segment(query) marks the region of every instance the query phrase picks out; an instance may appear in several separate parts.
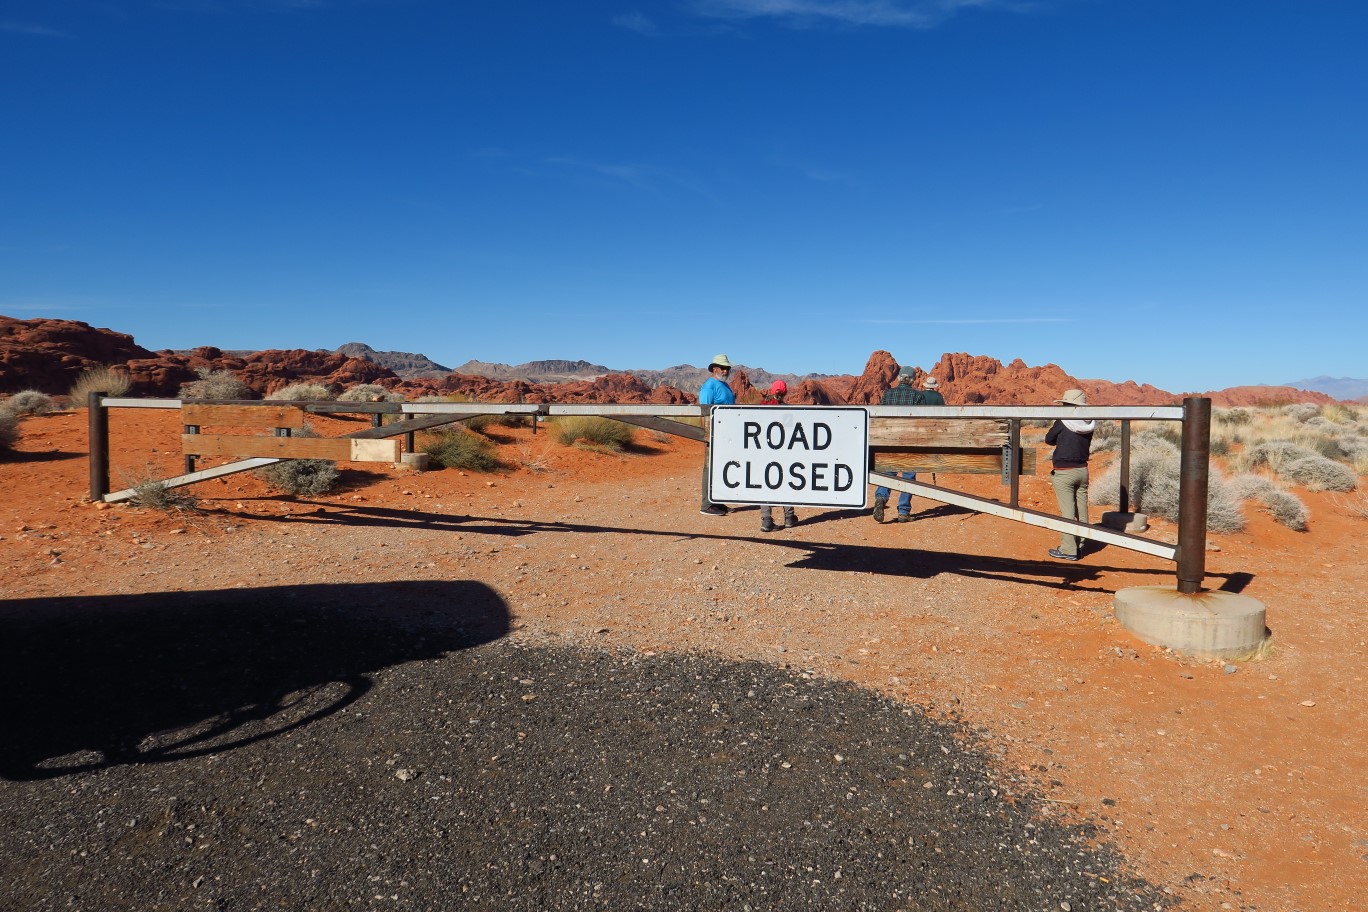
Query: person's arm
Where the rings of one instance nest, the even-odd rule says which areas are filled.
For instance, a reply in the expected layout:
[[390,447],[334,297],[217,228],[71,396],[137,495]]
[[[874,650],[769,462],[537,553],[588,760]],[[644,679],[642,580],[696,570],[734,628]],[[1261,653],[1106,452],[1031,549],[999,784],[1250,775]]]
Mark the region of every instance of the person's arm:
[[1055,444],[1063,427],[1062,421],[1056,420],[1045,436],[1045,442],[1050,445]]

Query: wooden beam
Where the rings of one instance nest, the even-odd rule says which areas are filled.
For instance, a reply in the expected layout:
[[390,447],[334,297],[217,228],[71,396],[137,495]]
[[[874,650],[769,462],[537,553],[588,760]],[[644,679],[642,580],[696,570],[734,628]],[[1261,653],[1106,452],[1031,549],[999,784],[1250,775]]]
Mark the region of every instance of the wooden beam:
[[668,419],[645,416],[637,416],[619,415],[614,418],[621,422],[642,427],[693,440],[700,441],[705,440],[705,433],[701,428]]
[[[919,448],[902,448],[894,451],[874,451],[871,464],[876,472],[930,472],[948,474],[1002,474],[1002,449],[972,449],[932,451]],[[1034,449],[1022,449],[1021,454],[1021,474],[1034,475],[1036,470],[1036,454]]]
[[399,458],[399,442],[395,440],[369,440],[350,438],[281,437],[186,434],[181,436],[184,453],[202,456],[296,458],[359,462],[397,462]]
[[871,416],[869,420],[869,444],[875,447],[908,446],[943,448],[991,448],[1005,446],[1009,440],[1008,422],[1003,419],[967,420],[882,417]]
[[256,406],[230,405],[210,405],[195,403],[184,403],[181,409],[181,421],[183,425],[246,428],[303,428],[305,421],[305,412],[302,408],[286,405]]

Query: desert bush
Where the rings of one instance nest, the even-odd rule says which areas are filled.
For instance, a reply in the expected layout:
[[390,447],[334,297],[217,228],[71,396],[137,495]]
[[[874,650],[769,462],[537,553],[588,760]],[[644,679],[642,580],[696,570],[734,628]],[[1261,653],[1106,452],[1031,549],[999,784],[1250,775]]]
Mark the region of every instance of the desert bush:
[[199,512],[199,502],[195,496],[182,488],[169,486],[165,481],[146,478],[128,486],[133,490],[128,500],[132,505],[168,512]]
[[1304,423],[1310,419],[1320,414],[1320,407],[1311,403],[1292,403],[1294,404],[1285,405],[1282,410],[1283,414],[1297,422]]
[[132,378],[124,371],[108,366],[101,365],[89,368],[80,374],[68,392],[70,406],[74,408],[82,408],[87,405],[89,392],[102,392],[115,397],[126,395],[132,388]]
[[593,416],[571,416],[555,419],[553,429],[559,442],[565,445],[587,444],[592,447],[599,447],[616,452],[624,449],[631,444],[634,432],[631,426],[615,420]]
[[1340,492],[1353,491],[1357,485],[1357,478],[1354,470],[1343,464],[1318,455],[1314,455],[1287,462],[1278,472],[1279,476],[1312,490],[1326,490]]
[[1315,452],[1286,440],[1269,440],[1253,444],[1243,451],[1237,461],[1241,469],[1247,471],[1265,466],[1276,473],[1286,464],[1296,460],[1316,456]]
[[461,427],[444,428],[429,435],[422,449],[435,462],[444,467],[484,472],[492,471],[498,468],[500,464],[495,453],[494,445],[488,440]]
[[1309,513],[1302,501],[1293,494],[1280,487],[1265,476],[1245,473],[1231,478],[1228,485],[1231,495],[1241,501],[1254,501],[1263,505],[1275,521],[1295,531],[1307,531],[1309,519]]
[[468,419],[463,422],[466,427],[477,432],[484,433],[486,428],[493,426],[513,428],[518,427],[529,427],[533,422],[533,416],[517,414],[489,414],[476,416]]
[[8,410],[0,409],[0,453],[6,452],[12,449],[13,445],[19,438],[19,426],[21,418]]
[[375,401],[396,402],[405,401],[402,393],[393,392],[380,385],[366,383],[350,387],[337,397],[337,401],[344,402],[366,402]]
[[187,382],[180,387],[179,399],[218,399],[237,400],[258,398],[253,390],[232,372],[227,370],[216,370],[206,367],[196,369],[198,380]]
[[1238,426],[1251,424],[1255,416],[1248,408],[1240,407],[1234,407],[1226,409],[1215,409],[1212,413],[1212,423]]
[[[311,496],[327,493],[334,487],[340,475],[334,461],[322,459],[283,459],[278,462],[257,469],[254,474],[272,488],[287,494],[299,496]],[[320,436],[309,425],[292,431],[291,436],[314,438]]]
[[1322,417],[1335,424],[1354,424],[1358,419],[1358,414],[1354,407],[1340,403],[1331,403],[1321,407],[1320,413]]
[[279,388],[267,394],[264,399],[272,401],[330,401],[335,397],[332,391],[327,385],[311,382],[296,382]]
[[[1180,454],[1178,448],[1158,434],[1146,430],[1134,439],[1130,467],[1130,500],[1132,509],[1177,522],[1180,500]],[[1245,518],[1240,508],[1239,499],[1230,492],[1221,473],[1213,468],[1208,477],[1207,527],[1211,531],[1221,533],[1237,532],[1245,528]],[[1090,487],[1090,502],[1102,505],[1119,504],[1120,486],[1120,467],[1118,461],[1108,468]]]
[[53,411],[55,407],[53,399],[46,394],[35,390],[25,390],[14,394],[3,403],[3,408],[16,416],[29,416],[44,415]]

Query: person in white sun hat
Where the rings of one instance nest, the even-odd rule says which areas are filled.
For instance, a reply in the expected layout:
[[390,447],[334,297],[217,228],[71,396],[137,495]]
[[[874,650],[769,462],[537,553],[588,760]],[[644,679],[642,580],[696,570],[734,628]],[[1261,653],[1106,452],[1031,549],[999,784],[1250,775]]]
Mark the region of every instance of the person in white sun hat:
[[[731,364],[726,354],[716,354],[708,365],[710,377],[703,384],[699,392],[698,401],[700,405],[735,405],[735,395],[726,381],[731,369]],[[703,467],[702,494],[700,512],[705,515],[716,516],[725,516],[730,512],[725,505],[712,502],[708,495],[708,482],[710,458],[710,451],[706,451]]]
[[[1055,447],[1052,458],[1051,482],[1057,498],[1061,518],[1088,523],[1088,462],[1092,438],[1096,424],[1094,420],[1057,419],[1045,436],[1045,442]],[[1050,549],[1048,554],[1058,560],[1079,561],[1082,539],[1065,531],[1061,536],[1059,548]],[[1070,389],[1053,402],[1073,406],[1087,405],[1085,393],[1079,389]]]

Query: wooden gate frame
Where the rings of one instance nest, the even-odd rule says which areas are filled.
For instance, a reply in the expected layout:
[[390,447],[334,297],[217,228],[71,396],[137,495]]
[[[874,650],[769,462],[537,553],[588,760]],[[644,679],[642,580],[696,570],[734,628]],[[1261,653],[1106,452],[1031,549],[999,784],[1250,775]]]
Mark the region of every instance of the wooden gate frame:
[[[999,470],[1010,491],[1007,503],[870,471],[867,483],[1110,544],[1176,561],[1179,593],[1199,593],[1205,573],[1211,403],[1208,397],[1186,397],[1180,406],[866,406],[873,427],[886,428],[872,445],[872,466],[887,469],[919,465],[952,465],[963,471]],[[1178,542],[1174,545],[1020,507],[1019,477],[1034,471],[1020,444],[1021,421],[1066,419],[1113,419],[1121,421],[1120,512],[1129,510],[1130,421],[1175,420],[1182,424]],[[572,416],[607,417],[690,439],[706,440],[705,430],[676,419],[709,417],[712,407],[696,405],[608,404],[587,405],[413,402],[342,403],[331,401],[262,402],[249,400],[194,400],[193,404],[265,408],[297,407],[301,414],[372,414],[372,428],[330,440],[376,440],[404,435],[412,452],[414,432],[482,415],[507,414],[541,417]],[[183,401],[109,397],[101,391],[88,396],[91,501],[115,502],[130,499],[133,489],[109,493],[108,408],[183,408]],[[943,434],[931,445],[908,441],[932,436],[927,428],[943,428],[940,422],[961,420],[1007,422],[1005,439],[992,438],[986,446],[983,428],[950,438],[971,445],[947,446]],[[286,456],[255,456],[206,470],[193,471],[194,454],[187,454],[187,473],[162,482],[172,488],[271,464]],[[404,416],[395,424],[381,425],[384,413]],[[971,452],[990,458],[969,464],[962,459]],[[911,418],[922,422],[902,424],[906,433],[890,430]],[[187,425],[186,438],[195,433]]]

